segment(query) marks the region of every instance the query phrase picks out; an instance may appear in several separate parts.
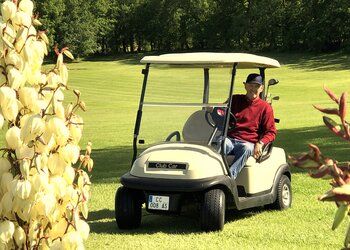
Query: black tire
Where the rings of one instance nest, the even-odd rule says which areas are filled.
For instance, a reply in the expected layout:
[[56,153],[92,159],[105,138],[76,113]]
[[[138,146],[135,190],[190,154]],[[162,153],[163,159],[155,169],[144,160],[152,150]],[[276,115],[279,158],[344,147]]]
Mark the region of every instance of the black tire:
[[119,187],[116,193],[115,200],[115,216],[117,224],[120,229],[134,229],[139,227],[141,223],[141,203],[139,195],[134,191],[124,187]]
[[291,207],[292,203],[292,192],[290,179],[285,175],[282,175],[279,181],[277,188],[277,194],[276,201],[272,204],[272,208],[274,209],[283,210]]
[[224,192],[220,189],[213,189],[208,191],[204,194],[204,198],[203,203],[201,209],[201,213],[200,222],[202,230],[209,231],[218,231],[223,230],[224,225],[225,221],[225,196]]

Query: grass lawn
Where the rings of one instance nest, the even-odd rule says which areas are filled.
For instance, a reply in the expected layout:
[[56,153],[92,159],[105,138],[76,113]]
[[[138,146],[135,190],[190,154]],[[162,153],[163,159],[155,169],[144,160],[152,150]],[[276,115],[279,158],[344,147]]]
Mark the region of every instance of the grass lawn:
[[[93,184],[88,219],[91,229],[91,233],[85,245],[87,249],[342,249],[347,223],[343,223],[337,230],[332,231],[331,227],[336,206],[332,203],[322,203],[317,200],[318,196],[329,189],[329,180],[315,180],[308,177],[307,173],[294,169],[292,178],[293,198],[293,208],[283,212],[258,209],[228,212],[223,232],[204,233],[200,231],[196,215],[190,213],[180,217],[168,217],[145,214],[140,229],[128,231],[119,231],[114,218],[114,201],[115,191],[120,184],[118,178],[128,170],[131,163],[133,131],[142,80],[141,70],[143,66],[138,63],[139,57],[130,57],[125,58],[88,61],[69,64],[70,72],[70,86],[80,90],[89,110],[83,114],[85,123],[82,147],[89,141],[93,142],[93,156],[95,163],[92,179]],[[275,116],[282,121],[277,125],[278,137],[275,145],[282,147],[290,154],[296,154],[307,150],[307,144],[311,142],[319,145],[322,151],[342,161],[348,160],[348,144],[330,134],[322,123],[322,115],[312,107],[312,103],[329,107],[331,103],[321,87],[325,84],[339,95],[350,86],[350,57],[340,54],[315,56],[302,54],[289,55],[278,54],[269,56],[278,59],[283,66],[279,69],[267,70],[268,77],[274,77],[280,80],[280,84],[271,88],[271,93],[280,96],[280,100],[274,103]],[[237,88],[237,92],[243,92],[243,88]],[[241,76],[237,82],[244,81]]]

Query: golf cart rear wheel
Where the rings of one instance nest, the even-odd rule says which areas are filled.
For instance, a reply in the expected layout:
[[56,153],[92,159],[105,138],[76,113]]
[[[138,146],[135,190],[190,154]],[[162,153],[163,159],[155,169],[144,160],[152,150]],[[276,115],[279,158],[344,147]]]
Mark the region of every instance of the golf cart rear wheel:
[[208,191],[204,194],[204,198],[201,210],[200,222],[202,230],[209,231],[218,231],[223,229],[225,220],[225,196],[224,192],[220,189],[213,189]]
[[277,195],[275,203],[273,204],[273,208],[281,210],[286,209],[291,207],[292,201],[292,196],[291,183],[289,178],[285,175],[283,175],[280,179],[278,184],[277,191]]
[[139,227],[141,222],[141,202],[138,194],[134,191],[124,187],[119,187],[116,193],[115,200],[115,215],[117,224],[120,229],[134,229]]

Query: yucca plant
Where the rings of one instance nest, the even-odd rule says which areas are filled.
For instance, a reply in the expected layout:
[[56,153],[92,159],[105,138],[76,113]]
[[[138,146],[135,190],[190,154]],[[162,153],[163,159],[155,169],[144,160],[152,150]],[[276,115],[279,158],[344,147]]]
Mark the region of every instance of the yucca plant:
[[[316,145],[309,144],[310,151],[295,157],[289,156],[290,161],[294,166],[305,169],[308,169],[311,177],[318,178],[331,177],[331,189],[318,198],[322,201],[330,201],[335,202],[336,206],[338,207],[333,221],[332,230],[335,230],[349,213],[350,199],[350,164],[340,164],[334,159],[324,156]],[[338,108],[324,108],[314,105],[315,108],[325,114],[323,117],[324,124],[329,128],[331,132],[349,142],[350,140],[350,131],[349,124],[346,120],[347,102],[347,92],[343,92],[340,98],[333,92],[324,85],[324,89],[327,94],[336,104]],[[350,241],[350,223],[345,236],[344,247],[347,248]],[[326,115],[333,115],[339,117],[339,122],[338,122]]]
[[43,70],[42,65],[44,57],[47,53],[48,40],[44,32],[37,31],[35,27],[40,26],[40,22],[33,14],[33,2],[29,0],[4,1],[1,5],[0,32],[0,127],[7,129],[4,140],[7,146],[0,149],[0,249],[84,249],[83,241],[87,239],[89,232],[89,226],[85,220],[88,215],[88,208],[90,180],[85,168],[91,171],[93,164],[91,157],[91,143],[88,143],[85,154],[80,154],[79,142],[82,136],[83,120],[76,112],[80,110],[85,111],[85,104],[81,99],[81,93],[74,89],[75,101],[64,106],[64,91],[68,90],[68,70],[64,60],[64,56],[74,59],[67,47],[60,50],[56,47],[57,61],[51,70]]

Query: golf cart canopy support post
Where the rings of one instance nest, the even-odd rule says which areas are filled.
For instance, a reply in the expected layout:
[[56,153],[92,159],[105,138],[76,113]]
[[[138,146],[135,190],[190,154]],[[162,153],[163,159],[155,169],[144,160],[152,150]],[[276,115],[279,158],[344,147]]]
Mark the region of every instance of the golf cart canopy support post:
[[133,146],[133,156],[131,164],[131,167],[136,159],[137,153],[137,140],[139,132],[142,115],[142,110],[144,99],[146,88],[149,71],[150,63],[147,63],[145,69],[142,70],[142,74],[144,74],[143,84],[142,87],[140,99],[139,104],[139,108],[137,112],[137,114],[134,131]]
[[[232,103],[232,98],[234,87],[235,78],[237,69],[237,63],[234,63],[232,70],[231,81],[230,85],[230,89],[228,99],[228,104],[227,109],[225,113],[224,128],[224,133],[223,135],[225,139],[227,136],[229,126],[230,118],[230,114],[231,114],[230,110]],[[225,140],[222,140],[222,142],[220,146],[221,148],[220,153],[221,151],[221,155],[226,167],[228,172],[230,172],[229,170],[230,166],[228,164],[224,153],[225,151],[224,150]]]
[[266,96],[265,92],[266,94],[265,85],[265,69],[267,68],[259,68],[259,72],[261,76],[263,81],[263,85],[264,87],[262,93],[260,94],[260,98],[264,100],[266,100]]
[[[204,87],[203,100],[203,104],[208,104],[209,100],[209,68],[204,68]],[[204,110],[204,107],[203,108]]]

